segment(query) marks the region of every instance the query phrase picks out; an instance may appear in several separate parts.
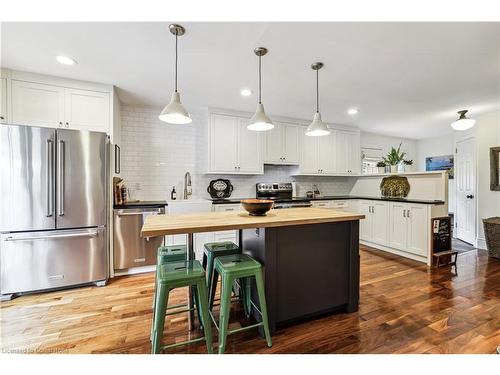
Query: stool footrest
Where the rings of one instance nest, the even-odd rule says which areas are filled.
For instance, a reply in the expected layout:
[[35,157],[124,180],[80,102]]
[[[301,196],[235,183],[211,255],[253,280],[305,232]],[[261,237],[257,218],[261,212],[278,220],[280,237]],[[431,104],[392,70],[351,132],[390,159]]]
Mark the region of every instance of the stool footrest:
[[204,336],[196,339],[188,340],[178,343],[167,345],[162,346],[161,349],[163,350],[167,349],[181,346],[206,340]]
[[193,311],[195,310],[194,306],[193,308],[189,308],[177,311],[166,313],[165,316],[174,315],[186,312]]

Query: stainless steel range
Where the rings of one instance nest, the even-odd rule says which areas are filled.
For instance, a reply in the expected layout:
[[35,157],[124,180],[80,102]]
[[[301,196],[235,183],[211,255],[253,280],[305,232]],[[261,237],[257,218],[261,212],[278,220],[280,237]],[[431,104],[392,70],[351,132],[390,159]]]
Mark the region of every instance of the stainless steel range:
[[292,195],[292,183],[256,183],[256,197],[262,199],[270,199],[275,201],[275,209],[285,208],[306,207],[312,206],[310,200],[302,198],[294,198]]

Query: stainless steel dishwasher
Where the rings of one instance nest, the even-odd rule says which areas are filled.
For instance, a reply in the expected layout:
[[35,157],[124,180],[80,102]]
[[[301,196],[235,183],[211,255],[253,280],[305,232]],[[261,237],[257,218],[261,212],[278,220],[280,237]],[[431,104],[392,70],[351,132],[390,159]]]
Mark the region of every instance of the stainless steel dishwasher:
[[165,206],[160,207],[139,207],[119,209],[114,209],[114,269],[118,270],[156,264],[156,258],[157,250],[164,242],[164,236],[156,237],[141,237],[141,230],[146,216],[151,215],[165,214]]

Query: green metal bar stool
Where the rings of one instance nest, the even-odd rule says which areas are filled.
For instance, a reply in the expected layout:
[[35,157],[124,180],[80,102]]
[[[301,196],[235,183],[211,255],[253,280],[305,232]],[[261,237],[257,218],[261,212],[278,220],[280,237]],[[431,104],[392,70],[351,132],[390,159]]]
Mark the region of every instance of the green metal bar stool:
[[[224,241],[226,242],[206,243],[204,246],[203,263],[203,267],[206,271],[207,277],[207,284],[209,292],[209,309],[211,310],[214,304],[217,285],[217,276],[216,278],[215,284],[211,281],[214,277],[214,262],[218,257],[236,254],[241,254],[241,249],[237,245],[230,241]],[[245,311],[247,313],[246,307],[249,305],[244,301]],[[246,301],[246,298],[243,299]]]
[[[219,327],[216,322],[210,309],[209,313],[219,333],[219,354],[224,353],[226,344],[227,335],[257,327],[263,326],[268,347],[272,346],[271,338],[268,321],[265,293],[261,264],[249,256],[242,254],[236,254],[216,258],[215,263],[215,271],[222,276],[222,288]],[[251,277],[255,278],[259,301],[260,309],[250,300],[251,304],[261,316],[261,322],[245,327],[232,330],[228,330],[229,317],[230,311],[232,286],[234,281],[239,279],[241,284],[248,285]],[[217,278],[212,281],[217,283]]]
[[[169,246],[160,246],[157,251],[157,265],[155,277],[155,281],[154,292],[157,289],[158,271],[161,264],[183,261],[187,260],[187,245],[171,245]],[[185,307],[188,305],[186,304],[179,304],[175,305],[167,306],[167,310]],[[153,320],[154,322],[155,304],[155,298],[153,298],[153,302],[152,306],[153,310]],[[151,328],[150,340],[152,341],[153,337],[153,325],[152,323]],[[201,323],[200,316],[198,318]]]
[[[208,305],[208,293],[206,284],[205,273],[199,261],[192,260],[190,261],[174,262],[161,264],[157,266],[157,284],[156,282],[154,317],[152,327],[153,332],[152,337],[152,353],[157,354],[162,350],[205,340],[207,347],[207,353],[212,354],[212,338]],[[168,298],[171,290],[182,287],[194,287],[198,306],[198,313],[204,328],[204,336],[196,339],[188,340],[178,343],[162,346],[161,343],[163,335],[165,316],[190,311],[190,308],[174,312],[167,313]]]

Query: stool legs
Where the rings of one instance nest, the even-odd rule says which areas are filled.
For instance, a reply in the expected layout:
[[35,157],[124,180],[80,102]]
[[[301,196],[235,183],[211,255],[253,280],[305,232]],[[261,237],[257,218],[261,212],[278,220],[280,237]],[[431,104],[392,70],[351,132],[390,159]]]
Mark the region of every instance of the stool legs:
[[197,292],[198,310],[198,315],[202,323],[203,321],[203,326],[208,355],[213,353],[212,344],[212,334],[211,330],[210,319],[208,311],[208,297],[207,288],[205,280],[202,281],[198,283],[196,287]]
[[224,353],[226,344],[229,319],[231,302],[232,280],[227,277],[223,277],[222,284],[222,288],[220,309],[219,330],[219,344],[218,353],[220,354]]
[[263,321],[265,335],[268,347],[272,346],[270,331],[268,322],[267,307],[264,284],[261,269],[256,274],[255,278],[256,282],[258,295],[259,299],[260,308],[262,316],[262,323]]
[[213,308],[218,280],[219,275],[217,270],[213,267],[212,268],[211,277],[209,287],[209,310],[211,311]]
[[161,343],[163,335],[164,326],[166,310],[167,303],[168,299],[169,291],[164,285],[159,284],[157,287],[157,297],[155,303],[157,312],[154,316],[154,320],[152,330],[152,354],[158,354],[161,349]]

